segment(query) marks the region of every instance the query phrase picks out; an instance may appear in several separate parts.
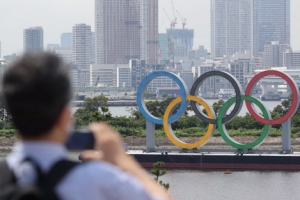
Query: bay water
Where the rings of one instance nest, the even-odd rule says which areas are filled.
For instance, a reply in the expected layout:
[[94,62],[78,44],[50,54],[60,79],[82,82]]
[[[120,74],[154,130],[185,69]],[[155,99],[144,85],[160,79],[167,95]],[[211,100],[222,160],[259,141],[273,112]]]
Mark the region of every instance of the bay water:
[[[109,107],[109,110],[113,117],[114,116],[125,116],[127,117],[131,115],[131,114],[129,111],[130,108],[135,108],[133,107],[129,107],[124,106],[120,107]],[[263,103],[267,109],[268,110],[272,111],[276,106],[281,104],[281,101],[264,101]],[[244,102],[243,105],[243,106],[239,114],[237,115],[241,116],[245,116],[248,111],[246,106]],[[218,100],[206,100],[209,105],[214,105],[212,104]],[[231,112],[233,109],[234,105],[232,105],[228,110],[227,114]],[[194,112],[192,111],[188,111],[189,115],[194,115]],[[257,108],[259,107],[254,106],[257,112],[262,112]],[[73,108],[73,112],[76,112],[74,111],[78,108]]]
[[[179,170],[167,170],[166,174],[159,179],[170,184],[169,192],[174,200],[254,200],[300,200],[300,191],[299,187],[300,183],[300,172],[270,171],[234,171],[230,174],[224,174],[223,171],[212,171],[190,170],[183,169]],[[78,159],[78,153],[69,153],[69,157],[76,160]],[[7,154],[0,154],[0,160],[4,159]]]

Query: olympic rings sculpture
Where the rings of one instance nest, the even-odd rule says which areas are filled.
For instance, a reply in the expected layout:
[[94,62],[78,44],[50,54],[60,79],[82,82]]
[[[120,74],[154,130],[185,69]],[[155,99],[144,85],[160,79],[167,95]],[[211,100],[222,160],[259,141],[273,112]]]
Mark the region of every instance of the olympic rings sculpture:
[[[221,136],[226,143],[234,148],[243,150],[247,149],[251,149],[260,145],[268,137],[272,125],[284,123],[294,115],[299,105],[299,90],[297,84],[289,75],[279,71],[273,70],[267,70],[255,75],[248,84],[244,94],[241,86],[238,80],[229,73],[221,71],[211,71],[203,74],[197,78],[192,87],[190,94],[185,83],[180,77],[173,73],[165,71],[157,71],[150,74],[144,79],[142,81],[137,92],[137,104],[140,111],[147,120],[155,124],[162,124],[165,132],[169,140],[175,145],[181,148],[188,149],[194,149],[203,146],[213,135],[217,125]],[[278,76],[285,80],[290,87],[292,92],[292,103],[290,109],[285,115],[278,119],[272,119],[269,111],[267,110],[265,105],[258,99],[251,96],[253,88],[259,80],[267,76]],[[144,93],[150,81],[159,76],[165,76],[170,78],[176,82],[180,88],[181,96],[173,100],[166,109],[162,120],[150,114],[147,109],[144,100]],[[234,119],[239,113],[243,105],[243,101],[246,101],[246,106],[251,116],[259,122],[263,123],[264,125],[261,135],[255,141],[248,144],[242,144],[234,140],[227,132],[225,125],[228,122]],[[228,80],[232,85],[235,91],[236,96],[230,99],[224,103],[217,116],[211,106],[203,99],[198,96],[199,88],[206,79],[213,76],[220,76]],[[194,113],[201,119],[209,124],[207,131],[203,137],[198,141],[192,144],[186,143],[177,138],[171,127],[171,123],[179,119],[185,113],[188,103],[189,100]],[[255,111],[253,104],[257,105],[260,110],[261,110],[262,116]],[[234,107],[230,114],[226,116],[227,110],[235,103]],[[170,116],[171,114],[180,102],[179,108],[174,115]],[[207,113],[207,115],[202,112],[199,105],[202,105]]]

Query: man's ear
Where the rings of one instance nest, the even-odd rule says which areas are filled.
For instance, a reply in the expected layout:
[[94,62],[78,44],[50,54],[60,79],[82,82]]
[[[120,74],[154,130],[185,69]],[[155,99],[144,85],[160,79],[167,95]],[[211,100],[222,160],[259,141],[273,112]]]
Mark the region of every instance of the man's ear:
[[64,132],[68,134],[71,130],[70,131],[71,127],[72,118],[71,107],[68,105],[64,107],[60,115],[56,124],[57,128]]

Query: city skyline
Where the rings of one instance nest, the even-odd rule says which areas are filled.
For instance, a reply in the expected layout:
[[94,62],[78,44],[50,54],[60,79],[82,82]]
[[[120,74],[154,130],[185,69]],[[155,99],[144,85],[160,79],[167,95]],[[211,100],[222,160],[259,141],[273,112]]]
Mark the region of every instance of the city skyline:
[[[78,0],[55,0],[51,1],[47,0],[36,1],[32,0],[22,1],[21,0],[9,1],[0,0],[1,4],[4,9],[0,12],[6,17],[0,18],[0,26],[2,31],[0,31],[0,40],[2,43],[2,56],[17,53],[22,53],[23,42],[22,33],[23,29],[34,26],[42,26],[44,30],[44,46],[50,43],[60,43],[60,35],[65,32],[71,32],[73,25],[80,23],[85,23],[92,26],[92,31],[94,31],[94,1]],[[195,37],[194,46],[204,45],[210,52],[210,0],[185,0],[183,4],[178,0],[174,0],[175,9],[179,11],[182,16],[187,19],[187,28],[195,29]],[[294,50],[300,50],[300,37],[296,37],[300,34],[300,27],[296,24],[300,20],[300,16],[297,12],[297,9],[300,5],[300,1],[295,0],[291,0],[291,45]],[[173,16],[172,9],[171,0],[159,0],[159,33],[165,33],[170,24],[162,8],[164,8],[170,16]],[[176,28],[181,28],[181,21],[178,16]],[[35,8],[48,8],[46,9],[39,10]]]
[[95,64],[125,64],[131,59],[135,59],[146,60],[147,63],[152,64],[156,64],[158,60],[158,0],[135,0],[129,1],[119,0],[115,1],[99,0],[95,0],[95,15]]

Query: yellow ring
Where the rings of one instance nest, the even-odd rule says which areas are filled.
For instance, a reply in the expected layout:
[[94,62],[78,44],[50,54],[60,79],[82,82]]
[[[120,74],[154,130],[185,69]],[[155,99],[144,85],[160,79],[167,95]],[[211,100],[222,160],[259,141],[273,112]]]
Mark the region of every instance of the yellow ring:
[[[190,149],[194,149],[198,147],[203,146],[209,139],[213,134],[215,130],[216,125],[212,124],[209,124],[208,129],[204,136],[198,141],[192,144],[186,143],[178,139],[174,133],[172,129],[171,124],[168,123],[168,119],[170,114],[171,113],[173,108],[182,101],[182,97],[178,97],[170,103],[165,112],[163,118],[163,124],[164,130],[169,140],[175,145],[181,148]],[[202,105],[207,112],[210,119],[216,119],[215,114],[212,108],[202,99],[198,97],[194,96],[188,95],[186,99],[190,101],[194,101]]]

